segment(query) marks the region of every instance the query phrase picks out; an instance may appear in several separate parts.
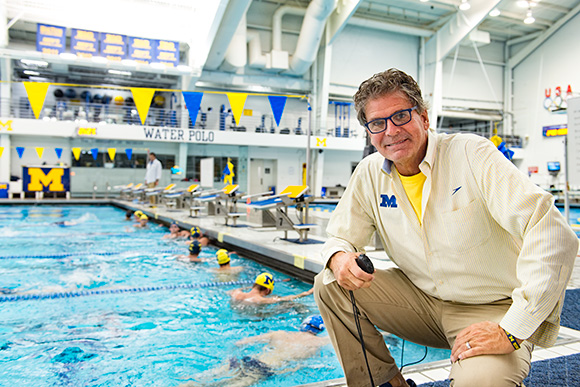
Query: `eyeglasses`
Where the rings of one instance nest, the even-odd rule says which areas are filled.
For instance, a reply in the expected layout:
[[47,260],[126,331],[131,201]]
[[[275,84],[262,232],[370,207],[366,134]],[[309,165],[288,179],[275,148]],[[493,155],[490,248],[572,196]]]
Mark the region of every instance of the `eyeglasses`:
[[387,129],[387,121],[390,120],[396,126],[401,126],[406,124],[411,121],[412,113],[413,110],[417,109],[418,105],[408,109],[401,110],[394,113],[388,117],[375,119],[366,123],[365,126],[370,133],[375,134],[381,133]]

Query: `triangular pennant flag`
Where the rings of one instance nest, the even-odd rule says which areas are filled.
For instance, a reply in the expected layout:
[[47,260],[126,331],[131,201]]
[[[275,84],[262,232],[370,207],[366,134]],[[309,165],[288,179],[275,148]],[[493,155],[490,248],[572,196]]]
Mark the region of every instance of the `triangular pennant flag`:
[[4,149],[4,147],[0,147],[0,157],[1,159]]
[[183,91],[182,94],[192,123],[195,127],[195,124],[200,106],[201,100],[203,96],[203,92],[187,92]]
[[131,160],[132,156],[132,149],[130,148],[126,149],[125,150],[126,154],[128,159]]
[[22,158],[25,148],[23,147],[16,147],[17,155],[18,153],[19,158]]
[[108,148],[107,150],[110,158],[112,162],[114,160],[116,153],[116,148]]
[[284,110],[286,101],[287,101],[287,97],[285,96],[268,96],[268,97],[271,107],[277,126],[281,125],[280,124],[281,117]]
[[153,96],[156,90],[151,88],[131,88],[132,93],[135,105],[141,120],[142,124],[144,125],[146,120]]
[[244,93],[226,93],[230,104],[235,121],[238,126],[240,125],[240,121],[246,99],[248,94]]
[[42,147],[36,147],[35,149],[40,160],[41,159],[42,159],[43,154],[44,150],[44,148]]
[[81,149],[82,148],[72,148],[72,150],[75,160],[77,160],[78,161],[80,157]]
[[98,153],[98,148],[92,148],[91,151],[93,158],[96,162],[97,159]]
[[50,83],[36,82],[23,82],[27,93],[30,104],[36,118],[38,119],[42,109]]
[[62,148],[55,148],[55,151],[58,158],[59,159],[61,158],[63,150]]

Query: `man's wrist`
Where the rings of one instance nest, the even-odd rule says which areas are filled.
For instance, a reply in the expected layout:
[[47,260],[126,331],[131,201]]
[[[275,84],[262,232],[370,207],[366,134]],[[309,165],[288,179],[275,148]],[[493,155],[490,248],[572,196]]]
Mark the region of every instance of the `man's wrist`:
[[521,346],[520,346],[523,341],[522,339],[518,339],[515,337],[510,333],[504,329],[502,328],[508,339],[512,345],[515,351],[521,348]]

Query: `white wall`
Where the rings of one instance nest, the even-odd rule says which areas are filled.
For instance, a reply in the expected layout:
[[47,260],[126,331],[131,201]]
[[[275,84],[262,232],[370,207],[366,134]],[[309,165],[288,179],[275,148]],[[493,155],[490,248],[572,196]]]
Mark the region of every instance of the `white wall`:
[[[576,16],[565,25],[516,67],[513,72],[514,84],[514,134],[521,136],[529,139],[525,148],[525,156],[520,166],[523,171],[527,172],[529,166],[538,166],[540,172],[531,176],[532,180],[545,188],[554,183],[552,178],[547,171],[547,161],[559,161],[564,165],[564,154],[562,142],[562,137],[547,138],[542,136],[542,127],[567,123],[567,114],[557,114],[551,113],[544,109],[545,89],[552,89],[552,97],[556,87],[561,86],[564,93],[569,84],[577,96],[580,91],[580,74],[577,63],[580,59],[580,52],[576,49],[580,32],[580,16]],[[564,174],[560,172],[559,181],[559,188],[563,188]]]
[[394,67],[404,71],[416,78],[418,73],[419,38],[411,36],[347,25],[333,43],[331,67],[331,84],[352,86],[358,88],[361,82],[369,78],[374,74],[385,70]]
[[324,173],[322,179],[322,186],[334,186],[339,185],[346,186],[351,176],[351,172],[353,163],[357,163],[362,159],[363,151],[340,151],[324,150]]

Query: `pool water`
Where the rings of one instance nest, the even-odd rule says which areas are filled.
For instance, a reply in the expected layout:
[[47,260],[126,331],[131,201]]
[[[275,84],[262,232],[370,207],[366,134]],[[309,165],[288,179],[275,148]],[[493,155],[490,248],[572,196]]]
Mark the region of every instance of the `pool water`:
[[[232,259],[232,266],[244,266],[244,271],[236,275],[220,275],[211,270],[216,267],[214,247],[204,248],[200,256],[213,259],[209,262],[195,264],[174,259],[176,253],[188,254],[184,241],[161,239],[168,230],[151,222],[147,230],[133,228],[133,222],[124,221],[124,210],[105,206],[12,206],[0,206],[0,386],[79,386],[83,385],[114,386],[176,386],[196,378],[201,372],[221,366],[228,358],[257,355],[262,349],[262,345],[239,347],[234,343],[243,338],[277,330],[295,331],[305,317],[318,312],[312,295],[287,303],[249,310],[230,305],[228,291],[245,285],[229,285],[229,281],[253,281],[257,274],[268,270],[276,279],[275,294],[282,296],[307,291],[311,286],[244,258]],[[289,364],[290,368],[300,367],[299,371],[278,374],[255,385],[262,387],[291,386],[338,378],[344,376],[332,348],[329,344],[321,349],[320,355],[298,364]],[[407,342],[405,346],[405,363],[421,359],[424,349]],[[395,359],[400,359],[401,341],[390,336],[387,340]],[[449,357],[449,351],[429,349],[427,362]],[[59,298],[24,299],[30,294],[54,294]],[[180,288],[174,285],[188,285],[200,287]],[[70,221],[70,227],[57,223]],[[97,294],[108,289],[111,293]],[[133,289],[125,293],[120,289]],[[7,301],[11,297],[20,299]]]

